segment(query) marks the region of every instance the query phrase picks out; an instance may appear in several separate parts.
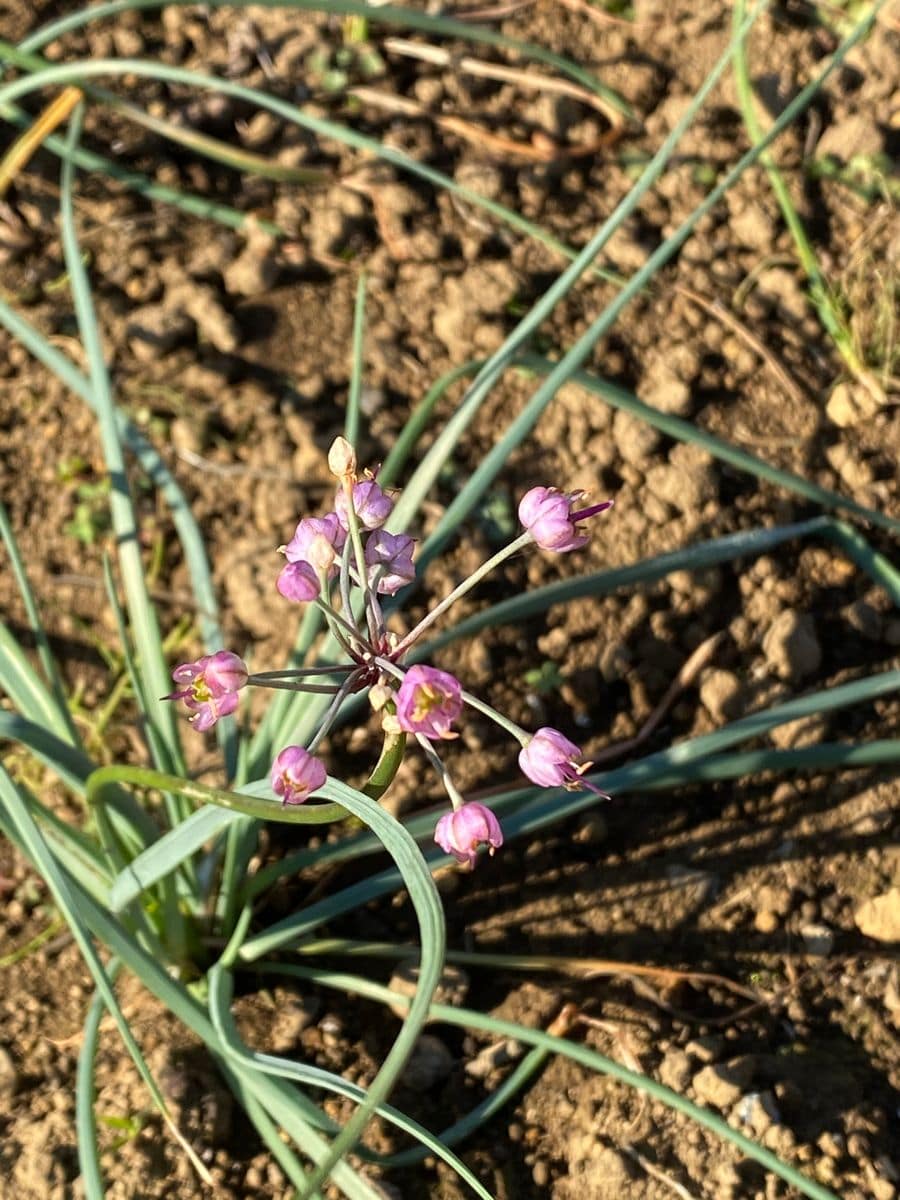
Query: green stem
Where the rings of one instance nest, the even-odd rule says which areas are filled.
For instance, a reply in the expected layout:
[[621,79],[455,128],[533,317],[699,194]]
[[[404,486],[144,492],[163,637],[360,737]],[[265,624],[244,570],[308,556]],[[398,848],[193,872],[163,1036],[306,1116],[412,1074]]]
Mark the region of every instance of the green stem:
[[525,532],[480,565],[469,577],[464,580],[446,596],[409,632],[403,638],[394,651],[395,655],[399,657],[406,653],[430,626],[459,599],[466,594],[499,565],[534,540],[531,532]]
[[126,765],[113,765],[99,768],[90,774],[85,785],[86,799],[93,805],[103,804],[105,790],[120,784],[129,784],[135,787],[177,794],[197,804],[211,804],[258,819],[290,824],[324,824],[345,819],[348,813],[341,805],[333,803],[284,806],[275,801],[230,792],[149,768]]

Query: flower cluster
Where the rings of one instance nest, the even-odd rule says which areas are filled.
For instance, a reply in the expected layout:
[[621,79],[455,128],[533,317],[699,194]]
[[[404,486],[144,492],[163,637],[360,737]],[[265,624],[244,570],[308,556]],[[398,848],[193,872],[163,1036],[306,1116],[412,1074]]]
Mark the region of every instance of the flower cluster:
[[184,700],[195,728],[206,731],[238,707],[238,692],[248,684],[326,694],[330,699],[317,731],[305,746],[289,745],[278,753],[271,768],[271,787],[284,804],[301,804],[327,784],[326,768],[315,751],[336,720],[345,698],[366,691],[373,709],[380,713],[385,736],[413,736],[437,770],[449,796],[451,809],[436,822],[435,842],[461,864],[472,866],[482,845],[492,853],[503,844],[503,833],[495,814],[483,804],[462,798],[434,746],[457,736],[454,728],[468,705],[489,716],[520,743],[519,764],[526,777],[541,787],[587,788],[604,795],[584,777],[592,764],[584,761],[579,747],[557,730],[546,726],[531,734],[466,691],[454,675],[427,664],[406,665],[405,659],[424,633],[448,608],[501,562],[530,544],[558,553],[580,550],[589,540],[583,522],[610,507],[611,501],[579,509],[582,493],[564,493],[552,487],[534,487],[522,497],[518,512],[524,531],[456,587],[401,639],[387,631],[380,597],[392,596],[416,579],[413,538],[386,529],[395,501],[371,473],[359,479],[355,450],[344,438],[337,438],[329,454],[329,466],[338,481],[332,510],[322,516],[301,518],[290,541],[279,549],[286,560],[276,580],[277,591],[289,602],[316,605],[346,659],[342,664],[251,674],[239,656],[225,650],[176,667],[173,677],[182,688],[165,698]]

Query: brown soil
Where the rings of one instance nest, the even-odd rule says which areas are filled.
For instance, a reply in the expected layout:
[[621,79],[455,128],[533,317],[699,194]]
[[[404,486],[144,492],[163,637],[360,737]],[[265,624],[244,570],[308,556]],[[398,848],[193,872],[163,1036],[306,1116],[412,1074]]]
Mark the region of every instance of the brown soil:
[[[511,844],[471,876],[443,876],[451,947],[621,961],[613,975],[470,970],[470,1005],[544,1028],[571,1002],[583,1018],[570,1035],[708,1105],[848,1200],[891,1200],[900,1190],[897,1032],[900,1028],[898,786],[894,773],[868,770],[622,797],[534,842]],[[292,236],[277,248],[145,203],[96,176],[80,182],[77,213],[119,398],[160,447],[195,504],[215,569],[230,646],[274,667],[290,643],[271,552],[330,489],[323,452],[343,423],[356,275],[369,272],[364,460],[382,461],[416,401],[443,371],[494,348],[563,264],[553,252],[422,183],[219,98],[141,82],[135,95],[194,126],[290,164],[325,167],[337,182],[315,190],[238,177],[120,121],[92,112],[86,138],[136,169],[282,223]],[[69,37],[51,56],[153,55],[268,87],[384,139],[581,246],[630,186],[634,166],[658,146],[727,42],[728,10],[641,0],[634,25],[545,2],[521,7],[498,26],[584,63],[631,102],[642,126],[612,142],[605,118],[580,104],[385,54],[389,74],[372,86],[419,102],[423,115],[403,118],[367,103],[349,108],[300,84],[310,52],[341,45],[337,22],[308,14],[174,9]],[[765,557],[550,611],[546,618],[447,649],[439,662],[524,725],[559,725],[593,754],[638,732],[691,652],[718,633],[714,657],[646,745],[659,748],[777,700],[898,666],[900,623],[888,597],[833,548],[806,542]],[[752,170],[591,357],[592,369],[770,461],[896,516],[900,412],[894,401],[862,414],[838,392],[843,367],[806,296],[791,242],[764,174]],[[623,564],[723,533],[812,515],[799,499],[674,443],[574,387],[564,389],[475,513],[470,537],[431,568],[413,611],[503,540],[522,485],[552,481],[617,501],[583,555],[516,561],[470,605],[601,566]],[[680,1115],[560,1059],[549,1063],[512,1106],[466,1142],[462,1153],[499,1200],[789,1196],[789,1190]],[[86,732],[115,682],[102,652],[115,647],[114,622],[102,603],[102,507],[89,493],[105,474],[94,422],[84,407],[2,333],[2,490]],[[803,163],[823,152],[843,162],[897,151],[900,36],[887,16],[777,150],[798,207],[871,365],[899,373],[890,331],[900,267],[900,234],[891,200],[814,179]],[[0,1012],[0,1197],[33,1200],[79,1195],[72,1088],[90,982],[63,934],[4,970]],[[289,1190],[198,1047],[131,981],[121,984],[123,1003],[187,1135],[211,1167],[222,1197],[284,1197]],[[262,1048],[305,1057],[364,1083],[375,1073],[397,1023],[365,1002],[281,987],[241,997],[236,1008],[245,1035]],[[17,181],[6,226],[4,292],[67,353],[79,358],[56,229],[57,161],[40,155]],[[98,1113],[137,1121],[130,1138],[111,1126],[104,1163],[111,1198],[204,1195],[109,1029],[98,1062]],[[628,274],[692,209],[745,142],[732,82],[726,79],[685,140],[667,176],[609,248],[604,265]],[[418,1072],[409,1073],[393,1102],[438,1130],[475,1105],[506,1073],[517,1049],[484,1056],[485,1039],[434,1025]],[[838,36],[792,5],[761,20],[749,46],[759,93],[771,109],[806,81]],[[424,510],[426,532],[534,388],[531,379],[509,374],[486,405]],[[54,919],[44,885],[6,846],[0,846],[1,956],[27,944]],[[166,512],[144,491],[149,569],[166,629],[189,611],[188,582]],[[893,698],[772,734],[778,746],[897,735],[899,704]],[[514,752],[471,721],[450,759],[467,792],[515,777]],[[541,333],[549,351],[570,345],[614,292],[607,283],[582,281]],[[456,1200],[466,1190],[432,1161],[390,1174],[390,1195]],[[402,896],[329,932],[391,940],[413,933]],[[398,810],[440,799],[424,764],[411,758],[391,795]],[[722,975],[759,994],[756,1006],[715,982],[638,977],[627,963]],[[44,2],[7,9],[2,34],[14,38],[67,6]],[[137,754],[125,706],[102,735],[100,756]],[[336,738],[332,751],[352,773],[368,763],[368,736],[361,731]],[[507,146],[605,145],[535,163]],[[11,579],[1,577],[0,598],[14,631],[26,622]],[[541,663],[554,666],[563,683],[539,695],[524,677]],[[6,761],[45,790],[53,787],[13,748]],[[460,115],[485,133],[477,144],[437,118]],[[368,1141],[382,1151],[402,1144],[379,1125]],[[458,386],[444,400],[435,429],[459,397]],[[890,555],[889,539],[869,529],[871,543]],[[303,903],[305,883],[279,903]],[[862,905],[880,896],[877,923]]]

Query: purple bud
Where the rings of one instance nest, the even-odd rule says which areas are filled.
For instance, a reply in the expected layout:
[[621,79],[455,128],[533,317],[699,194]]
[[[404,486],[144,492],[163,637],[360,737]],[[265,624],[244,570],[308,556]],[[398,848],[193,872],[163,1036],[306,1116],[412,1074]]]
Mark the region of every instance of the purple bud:
[[582,756],[580,748],[555,729],[546,726],[538,730],[518,755],[519,764],[524,774],[534,782],[543,787],[563,786],[569,790],[579,790],[585,787],[601,796],[607,795],[582,778],[583,773],[590,767],[591,763],[580,763]]
[[277,589],[282,596],[291,601],[304,602],[314,599],[319,595],[320,586],[318,577],[314,569],[307,561],[295,561],[287,563],[280,573],[276,582]]
[[238,691],[246,685],[248,678],[248,671],[245,663],[239,656],[229,651],[218,651],[211,655],[177,666],[172,673],[174,681],[185,686],[180,690],[170,694],[163,699],[182,699],[192,715],[189,719],[197,730],[205,731],[213,727],[220,718],[234,712],[238,705]]
[[383,530],[376,530],[368,537],[365,548],[365,560],[369,567],[369,583],[373,583],[380,567],[385,568],[377,585],[377,592],[393,596],[399,589],[413,581],[415,577],[415,568],[412,561],[412,555],[415,542],[411,537],[401,534],[395,535]]
[[449,727],[462,711],[461,684],[452,674],[428,666],[416,665],[408,670],[396,695],[396,718],[401,729],[408,733],[421,734],[430,739],[449,739],[456,736]]
[[476,801],[464,804],[458,809],[442,816],[437,823],[433,840],[446,852],[453,855],[459,862],[474,866],[479,845],[487,844],[490,855],[503,844],[503,835],[499,822],[491,810]]
[[[352,486],[353,504],[360,526],[367,530],[373,530],[382,526],[393,509],[393,501],[374,480],[365,480]],[[335,509],[338,520],[345,531],[349,529],[347,514],[347,495],[341,490],[336,494]]]
[[342,549],[346,538],[346,533],[335,512],[331,512],[322,517],[303,518],[298,524],[291,540],[283,549],[287,562],[309,561],[311,544],[317,536],[324,536],[338,554]]
[[301,804],[313,793],[324,785],[327,777],[324,765],[304,748],[299,746],[289,746],[278,754],[274,761],[270,775],[270,780],[274,792],[282,798],[283,804]]
[[519,505],[518,513],[521,523],[532,535],[536,544],[545,549],[558,552],[565,552],[579,549],[588,543],[589,539],[576,524],[577,520],[597,513],[611,506],[612,502],[605,502],[592,508],[572,513],[573,503],[579,499],[582,493],[568,495],[550,487],[537,487],[529,490],[523,497]]

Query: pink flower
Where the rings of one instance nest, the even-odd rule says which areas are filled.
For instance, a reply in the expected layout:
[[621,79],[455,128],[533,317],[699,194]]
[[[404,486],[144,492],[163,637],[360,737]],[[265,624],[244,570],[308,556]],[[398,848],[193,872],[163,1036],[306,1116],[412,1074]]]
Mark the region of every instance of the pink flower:
[[461,686],[458,680],[449,673],[428,666],[416,665],[408,670],[396,695],[396,718],[401,730],[408,733],[421,734],[430,739],[448,739],[457,736],[449,729],[452,722],[460,715],[462,708]]
[[245,663],[239,656],[229,651],[220,651],[195,661],[178,665],[171,674],[175,682],[187,686],[168,695],[164,699],[182,699],[192,715],[189,719],[196,729],[203,731],[213,728],[219,718],[234,712],[238,705],[238,692],[248,682],[248,671]]
[[459,862],[474,866],[479,845],[486,844],[491,855],[503,844],[503,835],[499,822],[491,810],[476,801],[464,804],[458,809],[442,816],[437,823],[433,840],[446,852],[453,855]]
[[369,567],[369,583],[373,583],[380,567],[384,568],[377,585],[377,592],[392,595],[415,579],[415,568],[411,560],[415,541],[405,534],[395,535],[383,530],[376,530],[368,537],[364,552],[365,560]]
[[324,765],[304,748],[299,746],[289,746],[278,754],[274,761],[270,775],[270,780],[274,792],[282,798],[283,804],[301,804],[313,793],[324,785],[327,777]]
[[607,795],[582,778],[583,774],[592,764],[578,762],[583,757],[580,748],[555,729],[545,727],[538,730],[518,755],[519,764],[524,774],[534,782],[543,787],[563,786],[569,790],[579,790],[584,787],[602,796]]
[[310,549],[314,539],[320,536],[326,538],[337,554],[342,550],[346,537],[346,531],[342,526],[335,512],[331,512],[322,517],[303,518],[298,524],[291,540],[283,549],[286,558],[289,563],[310,560]]
[[277,589],[282,596],[291,601],[303,602],[311,600],[319,595],[320,587],[319,580],[315,570],[307,561],[293,561],[286,564],[280,573],[276,582]]
[[[361,527],[367,530],[373,530],[382,526],[393,509],[393,501],[374,480],[365,480],[352,485],[353,505]],[[347,497],[342,489],[336,494],[335,509],[338,520],[345,531],[349,529],[347,514]]]
[[583,493],[568,495],[552,487],[534,487],[526,493],[519,504],[518,513],[521,523],[532,535],[536,544],[545,549],[558,552],[565,552],[579,549],[588,543],[589,537],[575,524],[579,520],[592,516],[612,506],[612,500],[577,512],[572,511],[573,505]]

